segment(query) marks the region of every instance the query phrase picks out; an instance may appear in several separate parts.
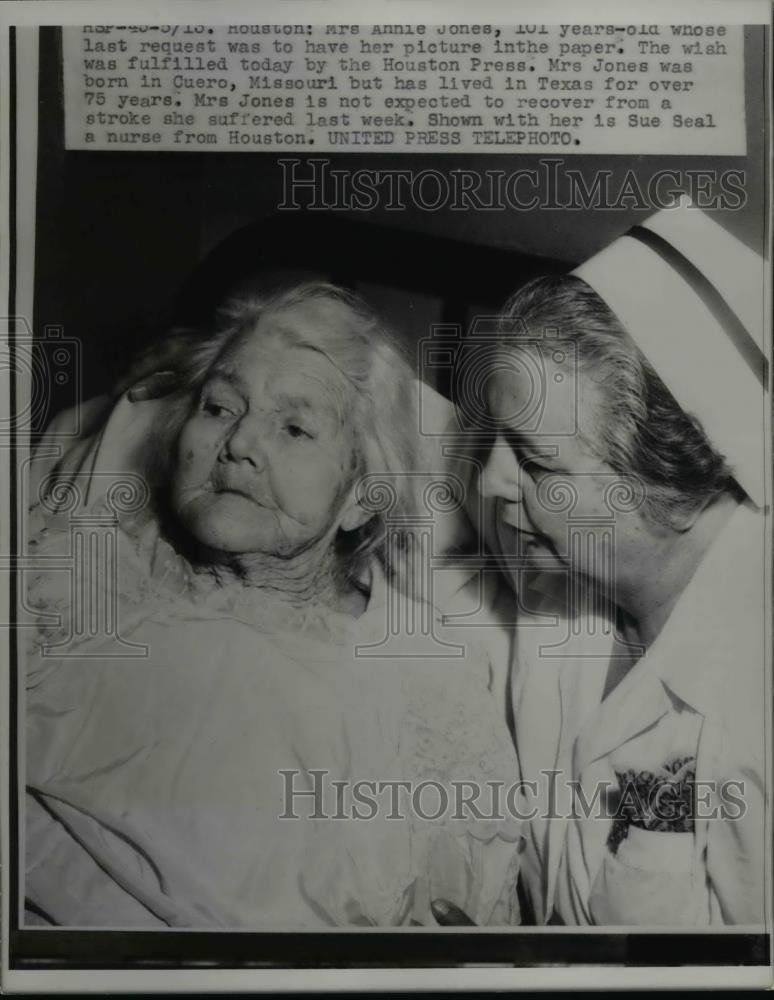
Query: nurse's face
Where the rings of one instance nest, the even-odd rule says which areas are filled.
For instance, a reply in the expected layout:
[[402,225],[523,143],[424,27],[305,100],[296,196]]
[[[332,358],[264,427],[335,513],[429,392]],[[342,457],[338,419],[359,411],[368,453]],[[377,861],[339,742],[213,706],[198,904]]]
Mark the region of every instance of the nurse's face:
[[313,350],[289,344],[283,332],[313,320],[305,314],[310,305],[304,303],[261,318],[255,330],[233,346],[215,365],[180,436],[171,502],[178,519],[201,544],[224,553],[258,553],[288,559],[316,545],[327,547],[353,506],[351,493],[355,464],[354,440],[345,418],[349,388],[343,376],[325,356]]
[[[488,386],[488,408],[497,434],[479,481],[481,496],[495,500],[496,539],[500,555],[512,558],[511,565],[524,569],[569,570],[591,578],[608,593],[622,576],[636,572],[637,561],[652,534],[636,499],[627,505],[636,509],[616,510],[616,500],[630,493],[632,485],[600,458],[592,445],[601,411],[599,389],[587,374],[563,370],[544,356],[543,407],[525,406],[536,388],[528,367],[513,362],[513,356],[494,366]],[[530,409],[529,428],[523,415]]]

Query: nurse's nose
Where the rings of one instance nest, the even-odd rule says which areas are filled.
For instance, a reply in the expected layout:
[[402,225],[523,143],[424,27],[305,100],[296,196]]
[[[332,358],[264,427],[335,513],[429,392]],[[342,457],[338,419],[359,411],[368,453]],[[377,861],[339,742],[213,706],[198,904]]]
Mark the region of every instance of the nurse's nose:
[[498,435],[491,449],[486,463],[479,479],[479,491],[482,496],[490,499],[499,498],[512,502],[520,502],[522,498],[521,478],[517,459],[512,449],[500,434]]
[[238,462],[244,462],[252,466],[258,471],[262,471],[266,464],[265,441],[266,431],[261,422],[253,419],[249,415],[240,419],[232,428],[224,444],[221,454],[222,460],[230,460]]

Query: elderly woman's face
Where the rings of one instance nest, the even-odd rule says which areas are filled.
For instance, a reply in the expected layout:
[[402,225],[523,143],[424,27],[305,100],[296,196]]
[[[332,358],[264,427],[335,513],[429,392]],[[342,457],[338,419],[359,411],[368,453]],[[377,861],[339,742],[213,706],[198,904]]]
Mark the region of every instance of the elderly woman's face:
[[197,407],[181,431],[171,503],[178,518],[201,544],[226,553],[260,553],[289,558],[334,535],[353,506],[354,439],[346,421],[346,402],[351,389],[338,369],[321,353],[289,344],[281,331],[306,320],[308,305],[297,305],[263,317],[254,331],[240,340],[216,363],[204,386]]

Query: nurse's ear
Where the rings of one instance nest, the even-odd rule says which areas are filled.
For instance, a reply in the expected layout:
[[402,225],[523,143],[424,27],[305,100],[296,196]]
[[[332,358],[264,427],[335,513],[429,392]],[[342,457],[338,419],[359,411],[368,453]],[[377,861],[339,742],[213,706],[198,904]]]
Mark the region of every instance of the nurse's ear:
[[691,530],[707,511],[711,509],[717,497],[712,497],[706,501],[686,510],[684,509],[673,512],[670,518],[670,528],[677,533],[683,534]]
[[374,516],[374,512],[364,508],[357,499],[355,495],[355,490],[352,490],[348,497],[341,514],[339,522],[339,529],[346,532],[355,531],[364,525]]
[[674,531],[681,534],[689,531],[695,524],[702,512],[703,508],[687,512],[682,512],[672,516],[669,527]]

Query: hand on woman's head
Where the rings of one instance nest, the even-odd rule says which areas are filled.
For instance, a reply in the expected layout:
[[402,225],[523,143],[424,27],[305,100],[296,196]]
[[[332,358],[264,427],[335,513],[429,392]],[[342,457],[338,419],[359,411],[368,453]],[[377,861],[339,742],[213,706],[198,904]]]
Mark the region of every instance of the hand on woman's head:
[[193,328],[178,328],[172,330],[159,341],[151,345],[139,354],[127,372],[114,386],[113,395],[117,397],[126,393],[131,402],[137,402],[164,397],[184,388],[186,379],[186,371],[192,355],[200,349],[209,339],[205,331]]

